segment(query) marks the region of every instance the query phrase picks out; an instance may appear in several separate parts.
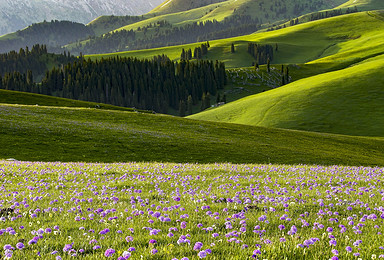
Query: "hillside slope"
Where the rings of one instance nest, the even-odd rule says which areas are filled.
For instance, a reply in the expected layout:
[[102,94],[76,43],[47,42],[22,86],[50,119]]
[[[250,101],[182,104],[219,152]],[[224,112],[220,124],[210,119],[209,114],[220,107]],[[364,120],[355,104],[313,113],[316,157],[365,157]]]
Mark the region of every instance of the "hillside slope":
[[7,105],[0,104],[0,158],[15,158],[21,160],[46,161],[77,161],[100,162],[152,161],[183,162],[231,162],[242,163],[251,162],[255,163],[304,164],[384,165],[384,139],[340,136],[334,135],[274,129],[228,124],[196,121],[168,116],[105,110]]
[[228,104],[224,106],[194,115],[190,117],[195,119],[245,124],[252,125],[332,133],[367,136],[384,136],[384,109],[382,105],[384,101],[384,79],[381,74],[384,69],[384,56],[379,56],[339,71],[322,74],[294,82],[283,87],[245,98]]
[[[383,12],[363,12],[358,13],[340,16],[298,25],[274,31],[253,34],[232,38],[210,41],[210,48],[208,54],[203,58],[214,60],[221,60],[225,62],[227,68],[249,67],[255,61],[253,57],[247,53],[248,44],[252,42],[260,44],[278,44],[279,48],[275,53],[272,63],[277,64],[295,64],[304,63],[327,57],[323,62],[327,62],[331,66],[338,66],[342,63],[348,65],[372,55],[377,55],[384,51],[381,38],[384,31]],[[150,58],[156,55],[165,54],[174,60],[179,60],[182,49],[194,48],[200,44],[192,44],[145,50],[114,53],[88,56],[93,59],[104,57],[123,56],[132,56],[142,58]],[[236,47],[236,52],[231,54],[230,47],[233,42]]]
[[212,4],[227,1],[225,0],[197,0],[199,1],[191,0],[166,0],[157,7],[153,9],[150,13],[157,14],[155,15],[163,14],[167,14],[180,12],[189,10],[205,6]]
[[19,51],[20,48],[24,48],[27,46],[31,49],[35,44],[46,45],[49,51],[52,52],[62,53],[64,50],[60,47],[75,41],[82,40],[94,35],[94,33],[91,28],[84,25],[84,24],[67,21],[54,21],[48,22],[44,21],[44,22],[34,24],[16,32],[0,36],[0,53],[4,53],[12,51]]
[[350,0],[338,7],[339,8],[354,8],[355,6],[360,10],[380,10],[384,9],[384,1],[380,0]]
[[21,29],[33,23],[54,20],[66,20],[83,23],[85,24],[102,15],[137,15],[146,13],[161,3],[163,0],[148,0],[144,1],[138,0],[132,0],[128,1],[124,0],[64,0],[60,1],[54,0],[42,0],[38,1],[34,0],[5,0],[0,2],[0,8],[2,11],[0,14],[0,35],[16,31]]
[[[312,0],[288,0],[284,2],[277,0],[266,1],[262,0],[228,0],[226,1],[214,0],[215,4],[204,5],[198,4],[195,6],[201,6],[192,9],[186,8],[188,10],[182,11],[175,11],[153,17],[135,24],[120,28],[119,30],[124,29],[128,30],[133,29],[135,30],[139,27],[143,27],[149,24],[164,20],[175,26],[179,26],[194,22],[203,22],[207,20],[213,20],[222,21],[226,18],[236,15],[244,16],[248,15],[253,18],[258,18],[262,24],[272,23],[278,21],[292,18],[310,12],[333,8],[346,1],[344,0],[327,1],[323,0],[318,1]],[[181,5],[193,5],[194,1],[188,0],[173,0],[169,3],[175,1]],[[212,0],[206,0],[206,4]]]
[[[192,43],[203,41],[227,38],[256,32],[262,29],[274,27],[274,23],[280,24],[283,21],[287,21],[299,15],[324,9],[333,8],[346,0],[336,0],[332,1],[320,0],[288,0],[283,2],[279,0],[264,1],[260,0],[229,0],[208,5],[179,12],[173,12],[165,14],[150,13],[144,16],[144,19],[134,23],[130,23],[107,34],[102,37],[83,41],[79,43],[74,43],[67,46],[71,52],[76,52],[86,54],[93,54],[144,49]],[[165,7],[170,6],[173,2],[182,6],[198,6],[203,5],[199,2],[188,0],[171,0]],[[126,37],[120,37],[124,31],[129,31],[134,34],[134,38]],[[210,3],[209,0],[203,3]],[[105,41],[111,39],[109,42]]]

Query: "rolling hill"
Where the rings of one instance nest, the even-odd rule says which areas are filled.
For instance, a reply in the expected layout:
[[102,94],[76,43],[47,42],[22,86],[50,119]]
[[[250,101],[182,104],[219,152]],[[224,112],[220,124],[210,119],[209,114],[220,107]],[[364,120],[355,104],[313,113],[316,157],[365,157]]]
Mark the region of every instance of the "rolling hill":
[[273,163],[286,164],[321,164],[332,165],[336,164],[349,165],[384,165],[384,138],[353,137],[286,130],[271,129],[231,124],[198,121],[168,116],[85,108],[66,108],[0,104],[1,117],[0,122],[0,158],[15,158],[19,160],[52,161],[120,162],[124,161],[195,162]]
[[[218,59],[225,62],[227,68],[232,68],[249,67],[255,59],[247,53],[248,44],[252,42],[260,44],[278,44],[279,48],[275,54],[272,63],[277,64],[300,64],[317,60],[322,63],[329,63],[329,67],[333,67],[348,66],[365,58],[380,54],[384,51],[383,50],[381,38],[383,34],[384,25],[383,20],[383,12],[373,11],[345,15],[297,25],[274,31],[258,33],[232,38],[210,41],[210,48],[208,54],[203,58],[214,60]],[[195,48],[201,43],[183,45],[144,50],[104,54],[92,55],[86,56],[95,59],[103,57],[124,56],[132,56],[140,58],[150,58],[156,55],[164,54],[174,60],[179,60],[182,49]],[[236,47],[236,52],[231,54],[230,47],[233,42]]]
[[339,6],[341,8],[352,8],[356,6],[359,10],[379,10],[384,9],[384,2],[380,0],[350,0],[345,3]]
[[381,105],[384,101],[384,80],[381,76],[381,72],[384,68],[384,56],[379,56],[348,68],[300,80],[280,88],[245,98],[215,109],[203,112],[189,117],[196,119],[272,127],[352,135],[371,136],[384,136],[384,109]]
[[[228,122],[262,126],[305,130],[312,131],[367,136],[384,136],[383,116],[384,112],[380,104],[384,101],[383,80],[380,74],[384,67],[384,49],[381,43],[384,25],[382,12],[366,12],[328,19],[305,24],[280,31],[279,37],[289,38],[295,36],[299,40],[303,51],[305,46],[311,46],[310,42],[305,43],[304,38],[300,40],[300,36],[307,35],[307,39],[315,40],[316,35],[320,37],[316,42],[320,44],[321,38],[330,40],[320,51],[318,57],[301,66],[314,72],[318,69],[318,75],[301,79],[286,86],[242,99],[224,106],[191,116],[194,119]],[[295,73],[300,73],[300,64]],[[313,37],[307,34],[313,32]]]
[[27,46],[31,49],[34,44],[42,44],[46,45],[50,52],[63,53],[62,46],[75,41],[81,40],[94,35],[93,30],[89,27],[85,26],[84,24],[67,21],[54,21],[48,22],[44,21],[44,22],[33,24],[22,30],[12,33],[6,35],[0,36],[0,53],[4,53],[12,51],[17,51],[21,48],[25,48]]
[[[173,0],[161,5],[168,10],[165,14],[152,12],[144,16],[140,21],[128,24],[112,31],[102,37],[90,40],[86,40],[66,46],[71,52],[81,52],[85,54],[89,54],[115,52],[126,50],[133,50],[184,44],[216,39],[220,39],[252,33],[263,28],[270,28],[277,24],[288,21],[300,15],[325,9],[333,8],[346,1],[344,0],[326,1],[304,0],[289,0],[283,2],[279,0],[266,1],[260,0],[255,1],[247,0],[212,1],[217,3],[212,4],[208,1],[202,3],[189,0]],[[125,37],[118,37],[122,31],[132,31],[136,36],[132,39]],[[175,12],[172,4],[182,6],[186,11]],[[113,38],[115,45],[106,42],[101,44],[104,38]],[[202,7],[192,8],[196,6]]]

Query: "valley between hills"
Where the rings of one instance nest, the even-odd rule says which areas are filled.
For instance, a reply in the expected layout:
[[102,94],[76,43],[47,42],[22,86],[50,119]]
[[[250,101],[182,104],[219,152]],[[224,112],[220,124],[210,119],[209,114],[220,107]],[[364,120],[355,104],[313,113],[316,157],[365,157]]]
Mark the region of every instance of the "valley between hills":
[[[384,193],[384,0],[196,0],[136,1],[50,1],[37,8],[33,4],[11,2],[20,15],[6,15],[9,10],[3,8],[3,16],[19,22],[32,13],[38,16],[48,5],[51,13],[65,13],[74,19],[56,19],[35,22],[23,29],[0,36],[0,259],[149,259],[195,260],[205,258],[214,260],[274,259],[278,260],[339,259],[383,259]],[[89,19],[89,13],[102,15],[85,24],[81,19]],[[6,30],[17,24],[6,21],[1,29]],[[122,15],[109,15],[112,9]],[[153,10],[142,14],[151,5]]]

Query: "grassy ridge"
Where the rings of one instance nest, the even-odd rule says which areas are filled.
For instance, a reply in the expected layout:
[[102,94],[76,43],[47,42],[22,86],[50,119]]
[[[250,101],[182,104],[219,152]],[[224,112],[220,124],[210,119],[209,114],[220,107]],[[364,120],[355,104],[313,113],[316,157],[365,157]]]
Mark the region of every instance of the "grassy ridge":
[[[330,66],[338,66],[339,63],[350,65],[367,57],[380,54],[384,51],[381,40],[384,35],[384,27],[383,16],[381,12],[363,12],[361,13],[351,14],[307,23],[275,31],[253,34],[244,36],[213,41],[210,42],[211,47],[206,59],[219,60],[225,61],[228,68],[249,67],[254,60],[247,52],[247,47],[249,42],[267,43],[271,44],[278,43],[280,49],[275,55],[274,64],[281,64],[304,63],[320,59],[326,57],[331,57],[321,61],[330,63]],[[199,44],[192,44],[145,50],[86,56],[94,59],[103,57],[124,56],[133,56],[141,58],[150,58],[159,54],[166,54],[172,59],[176,60],[180,59],[180,55],[182,48],[193,48]],[[236,53],[230,53],[230,46],[233,42],[236,47]]]
[[7,105],[0,105],[0,147],[0,158],[15,158],[20,160],[112,162],[121,161],[158,161],[181,162],[231,162],[242,163],[251,162],[255,163],[312,164],[375,165],[384,165],[384,139],[342,136],[265,128],[190,120],[168,116],[126,112],[78,108],[65,108]]

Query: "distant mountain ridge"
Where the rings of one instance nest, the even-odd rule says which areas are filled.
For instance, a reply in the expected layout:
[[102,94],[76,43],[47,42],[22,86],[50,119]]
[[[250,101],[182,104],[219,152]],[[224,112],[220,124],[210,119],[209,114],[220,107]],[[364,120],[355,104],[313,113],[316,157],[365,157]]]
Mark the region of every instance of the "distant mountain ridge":
[[140,15],[148,12],[163,2],[163,0],[82,0],[43,0],[39,1],[33,0],[0,0],[0,35],[19,30],[33,23],[41,22],[45,20],[66,20],[83,23],[85,24],[102,15]]

